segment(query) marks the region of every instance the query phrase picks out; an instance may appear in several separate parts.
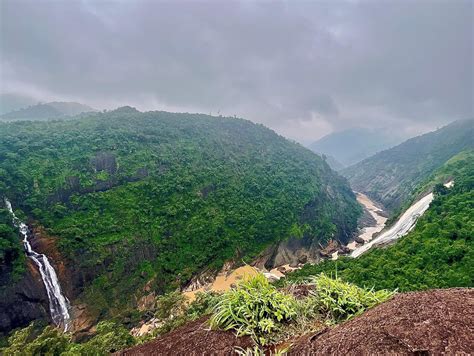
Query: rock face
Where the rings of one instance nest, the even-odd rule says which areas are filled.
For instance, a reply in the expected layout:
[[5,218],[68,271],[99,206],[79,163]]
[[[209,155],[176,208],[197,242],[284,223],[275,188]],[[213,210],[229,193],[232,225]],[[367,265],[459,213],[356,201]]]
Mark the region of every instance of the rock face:
[[315,240],[303,238],[292,238],[270,247],[261,254],[253,264],[257,268],[270,270],[279,266],[288,265],[291,267],[297,267],[309,263],[318,263],[323,259],[331,258],[332,254],[336,252],[346,254],[349,252],[347,248],[335,240],[331,240],[324,246]]
[[281,242],[266,249],[254,263],[257,268],[270,270],[283,265],[290,265],[291,267],[295,267],[301,264],[308,263],[315,263],[319,262],[321,258],[319,252],[322,248],[316,240],[301,238],[303,239],[292,238]]
[[49,321],[49,304],[45,289],[37,268],[32,261],[28,259],[26,272],[18,282],[12,285],[0,287],[0,333],[6,333],[15,328],[25,326],[34,320],[42,320]]
[[[470,355],[474,349],[473,329],[474,321],[474,289],[449,289],[399,294],[382,304],[349,321],[332,328],[323,328],[315,334],[308,334],[297,339],[289,340],[277,347],[291,344],[288,355],[432,355]],[[232,331],[211,331],[205,317],[187,324],[150,342],[121,351],[115,355],[235,355],[235,347],[254,347],[250,337],[236,337]],[[312,286],[291,286],[289,291],[297,298],[306,297]],[[265,354],[271,354],[272,346],[265,348]]]
[[[31,259],[26,258],[26,272],[19,281],[13,284],[9,283],[0,287],[0,333],[7,333],[16,327],[24,327],[34,320],[42,320],[50,322],[49,302],[42,279],[37,267]],[[84,271],[78,274],[74,267],[74,262],[66,259],[61,255],[56,245],[56,239],[48,235],[42,227],[30,222],[32,234],[29,240],[31,245],[34,250],[47,256],[57,274],[63,293],[72,302],[81,292],[87,277]],[[87,332],[97,321],[89,314],[85,305],[72,305],[70,311],[73,319],[71,330],[83,333]],[[92,278],[93,272],[89,277]]]
[[474,340],[472,336],[474,332],[474,289],[449,289],[447,290],[433,290],[422,292],[399,294],[390,300],[347,322],[321,333],[303,336],[292,345],[289,355],[378,355],[382,354],[401,355],[432,355],[439,355],[470,354],[474,349]]
[[245,349],[249,347],[253,347],[253,342],[249,336],[236,338],[235,334],[231,331],[217,331],[211,330],[207,322],[207,316],[189,323],[151,342],[124,350],[114,355],[130,356],[135,355],[161,355],[159,356],[170,355],[235,355],[235,348],[238,347]]

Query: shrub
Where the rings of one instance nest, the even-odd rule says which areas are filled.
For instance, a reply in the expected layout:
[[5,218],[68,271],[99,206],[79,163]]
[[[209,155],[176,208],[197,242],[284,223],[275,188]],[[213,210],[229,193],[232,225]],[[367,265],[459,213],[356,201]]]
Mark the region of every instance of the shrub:
[[365,289],[349,283],[344,282],[337,278],[333,279],[323,274],[309,280],[316,285],[316,289],[310,292],[316,307],[322,313],[336,321],[344,320],[360,314],[366,310],[389,299],[395,292],[384,290],[377,291]]
[[92,338],[92,339],[86,343],[95,348],[96,348],[102,352],[107,353],[115,352],[124,348],[134,345],[135,342],[133,337],[126,328],[119,324],[109,321],[103,321],[97,324],[97,335]]
[[225,330],[236,330],[238,336],[249,335],[259,344],[265,344],[266,340],[265,336],[280,329],[282,323],[290,320],[296,316],[296,301],[292,296],[279,292],[274,286],[273,287],[261,273],[239,283],[236,289],[233,289],[223,294],[221,299],[214,308],[214,313],[211,319],[211,327],[215,328],[219,327]]
[[37,329],[42,326],[33,323],[26,327],[15,332],[8,338],[9,346],[1,350],[0,349],[0,354],[7,356],[12,356],[23,355],[27,356],[32,355],[59,355],[68,348],[70,340],[68,336],[63,334],[57,329],[50,326],[45,327],[42,331]]
[[222,294],[214,291],[208,292],[200,292],[196,293],[196,299],[190,303],[189,307],[186,313],[191,320],[194,320],[204,315],[210,314],[221,299]]

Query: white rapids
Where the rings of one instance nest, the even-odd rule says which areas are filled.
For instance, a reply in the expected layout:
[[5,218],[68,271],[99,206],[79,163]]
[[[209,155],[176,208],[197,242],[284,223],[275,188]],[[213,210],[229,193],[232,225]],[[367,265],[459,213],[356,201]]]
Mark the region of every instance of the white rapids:
[[[404,236],[414,228],[419,217],[425,213],[434,197],[432,192],[428,194],[412,205],[403,214],[392,227],[369,242],[367,242],[353,250],[350,256],[355,258],[360,256],[374,246],[384,245],[392,242]],[[454,180],[443,185],[449,188],[454,184]]]
[[55,325],[63,327],[64,331],[68,331],[70,320],[69,307],[67,298],[62,293],[58,278],[56,273],[49,261],[46,255],[35,252],[30,245],[28,238],[28,226],[23,222],[14,214],[12,206],[9,200],[5,198],[5,203],[12,216],[14,225],[19,228],[20,233],[23,239],[23,245],[27,256],[37,265],[47,292],[49,303],[51,317]]

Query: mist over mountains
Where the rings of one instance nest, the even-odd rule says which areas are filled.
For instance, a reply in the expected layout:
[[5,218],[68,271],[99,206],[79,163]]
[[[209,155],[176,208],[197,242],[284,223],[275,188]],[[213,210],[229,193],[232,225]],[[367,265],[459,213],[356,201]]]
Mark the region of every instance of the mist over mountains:
[[328,162],[334,169],[338,170],[343,167],[346,167],[359,162],[364,159],[382,150],[392,147],[406,139],[400,134],[393,133],[381,128],[377,129],[372,129],[357,127],[329,134],[314,142],[308,146],[314,152],[328,156]]
[[0,116],[0,120],[10,121],[15,120],[31,120],[54,119],[70,116],[74,116],[86,112],[96,112],[97,110],[86,105],[74,102],[51,102],[47,103],[41,103],[5,113]]

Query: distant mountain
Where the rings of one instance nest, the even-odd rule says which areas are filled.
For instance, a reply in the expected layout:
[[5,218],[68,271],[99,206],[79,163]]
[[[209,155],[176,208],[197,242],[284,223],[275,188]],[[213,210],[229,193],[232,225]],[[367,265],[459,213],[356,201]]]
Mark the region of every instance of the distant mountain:
[[1,120],[9,121],[16,120],[34,120],[51,119],[77,115],[86,112],[95,112],[96,110],[86,105],[74,102],[51,102],[42,104],[41,103],[7,113],[0,116]]
[[13,93],[2,93],[0,96],[0,115],[1,115],[23,108],[36,104],[38,101],[31,97],[26,95],[22,95]]
[[322,154],[323,159],[326,161],[326,162],[333,170],[338,171],[342,170],[345,166],[337,160],[332,156],[330,155]]
[[348,166],[357,163],[366,158],[378,152],[391,147],[403,141],[403,138],[397,135],[389,134],[385,131],[380,129],[353,128],[346,130],[332,133],[307,146],[314,152],[327,155],[344,166]]
[[364,192],[385,206],[389,211],[393,211],[401,207],[407,200],[419,184],[451,158],[460,152],[474,147],[474,119],[469,120],[456,121],[438,130],[410,139],[395,147],[381,152],[363,161],[343,170],[342,174],[348,178],[354,190]]

